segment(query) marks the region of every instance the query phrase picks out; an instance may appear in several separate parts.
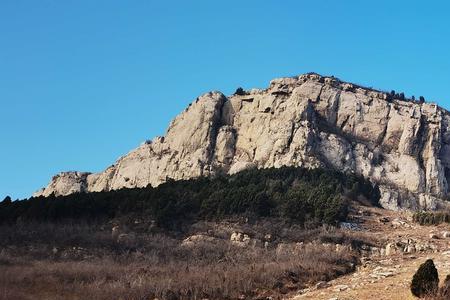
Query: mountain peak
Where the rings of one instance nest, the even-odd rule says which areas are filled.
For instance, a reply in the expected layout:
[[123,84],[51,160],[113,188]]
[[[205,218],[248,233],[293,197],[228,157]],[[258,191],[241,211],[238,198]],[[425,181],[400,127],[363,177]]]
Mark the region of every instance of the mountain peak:
[[65,195],[75,192],[105,191],[123,188],[156,186],[171,178],[176,180],[235,173],[248,168],[262,168],[288,166],[335,168],[341,171],[360,174],[380,186],[382,206],[392,209],[409,208],[435,208],[443,203],[440,199],[447,196],[450,170],[450,119],[448,112],[434,104],[429,104],[405,98],[403,94],[389,93],[342,81],[332,76],[322,76],[313,72],[298,76],[273,79],[266,89],[238,90],[228,97],[219,92],[213,91],[200,96],[170,123],[165,137],[157,137],[145,143],[121,158],[112,166],[102,172],[93,174],[75,172],[63,173],[55,176],[47,187],[37,192],[34,196]]

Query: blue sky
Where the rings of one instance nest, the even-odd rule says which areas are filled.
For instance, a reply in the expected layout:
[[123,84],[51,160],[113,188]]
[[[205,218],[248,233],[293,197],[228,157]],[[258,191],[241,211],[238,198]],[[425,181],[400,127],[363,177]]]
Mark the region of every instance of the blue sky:
[[450,108],[449,80],[450,64],[450,22],[448,16],[450,5],[443,1],[168,1],[47,1],[0,0],[0,96],[2,123],[0,130],[0,200],[7,195],[22,199],[48,183],[52,175],[65,170],[100,171],[143,141],[163,134],[170,120],[199,95],[210,90],[219,90],[230,95],[239,85],[245,88],[265,87],[271,78],[295,75],[311,71],[336,76],[344,80],[387,90],[404,91],[406,95],[422,95],[446,108]]

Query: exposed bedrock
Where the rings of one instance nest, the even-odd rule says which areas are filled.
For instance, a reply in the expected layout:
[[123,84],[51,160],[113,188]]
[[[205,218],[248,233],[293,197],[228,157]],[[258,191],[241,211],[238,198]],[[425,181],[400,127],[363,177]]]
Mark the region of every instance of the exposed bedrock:
[[386,93],[343,82],[333,77],[325,77],[315,74],[307,74],[296,77],[271,80],[269,88],[263,90],[257,89],[227,97],[219,92],[210,92],[199,97],[183,112],[172,121],[164,137],[157,137],[133,150],[104,171],[99,173],[64,172],[54,177],[46,188],[36,192],[34,196],[63,195],[78,192],[103,191],[129,187],[157,186],[169,178],[177,180],[220,174],[231,174],[250,168],[261,168],[290,166],[335,168],[342,171],[360,174],[380,186],[382,206],[391,209],[434,209],[447,203],[443,199],[447,197],[450,172],[450,116],[448,112],[434,104],[423,103],[393,99]]

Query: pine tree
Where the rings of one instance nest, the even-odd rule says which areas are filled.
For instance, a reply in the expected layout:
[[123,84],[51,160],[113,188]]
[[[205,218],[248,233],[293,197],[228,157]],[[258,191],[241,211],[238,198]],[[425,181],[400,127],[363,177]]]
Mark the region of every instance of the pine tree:
[[2,203],[6,204],[7,203],[8,204],[12,202],[12,201],[10,196],[6,196],[2,202]]
[[238,87],[235,92],[234,94],[237,95],[246,95],[246,93],[243,89],[242,87]]
[[410,286],[412,294],[417,297],[421,297],[430,295],[434,295],[438,291],[438,287],[439,281],[438,272],[434,264],[433,260],[428,259],[421,265],[414,275]]

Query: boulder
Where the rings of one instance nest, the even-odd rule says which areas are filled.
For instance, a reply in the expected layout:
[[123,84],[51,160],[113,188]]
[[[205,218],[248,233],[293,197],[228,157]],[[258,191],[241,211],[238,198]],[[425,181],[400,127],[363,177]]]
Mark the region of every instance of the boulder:
[[236,246],[243,247],[249,246],[252,247],[262,247],[266,245],[259,239],[252,238],[247,234],[240,232],[235,231],[231,234],[230,239],[231,244]]
[[407,245],[404,252],[408,253],[412,253],[416,252],[416,249],[415,245],[411,244],[409,245]]
[[385,248],[385,254],[386,256],[390,256],[396,254],[397,250],[397,249],[394,243],[388,243]]
[[315,286],[316,289],[322,289],[327,288],[331,286],[331,284],[325,281],[319,281]]
[[123,233],[122,233],[118,235],[117,239],[117,243],[130,247],[134,246],[136,242],[136,236],[132,233],[127,233],[129,234]]
[[200,244],[214,243],[218,242],[218,239],[214,237],[202,234],[194,234],[196,235],[192,235],[186,238],[181,242],[181,246],[186,247],[191,247],[196,246]]
[[439,239],[439,236],[438,235],[434,233],[430,233],[429,236],[430,239]]

